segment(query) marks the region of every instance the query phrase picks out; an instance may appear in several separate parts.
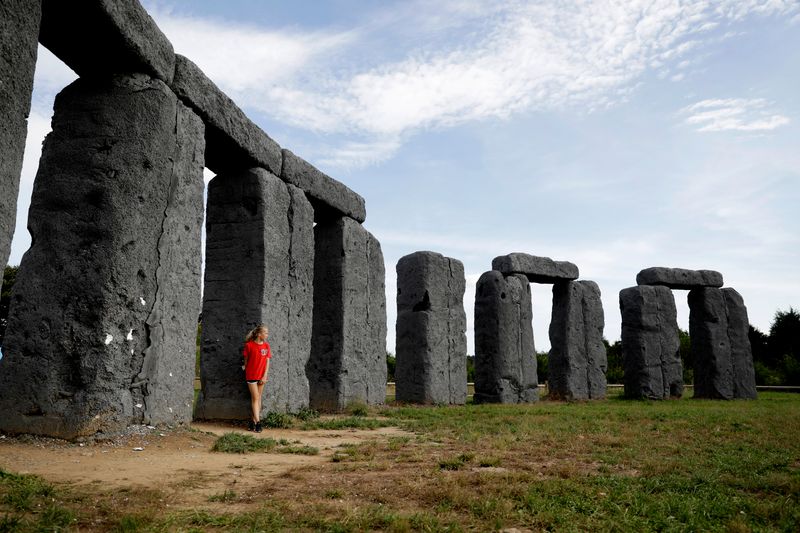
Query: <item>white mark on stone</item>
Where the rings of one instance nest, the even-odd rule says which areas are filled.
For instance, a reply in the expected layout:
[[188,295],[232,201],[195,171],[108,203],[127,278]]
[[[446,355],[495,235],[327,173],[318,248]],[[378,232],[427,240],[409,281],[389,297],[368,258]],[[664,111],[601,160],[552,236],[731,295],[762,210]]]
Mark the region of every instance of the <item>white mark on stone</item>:
[[173,413],[173,409],[171,407],[169,408],[168,408],[170,413]]
[[113,336],[111,334],[107,334],[105,340],[105,345],[106,345],[110,344],[113,340]]
[[140,403],[139,403],[134,406],[137,408],[142,408],[142,404]]
[[130,352],[132,356],[134,353],[134,349],[131,349]]
[[146,301],[142,298],[140,296],[140,302],[142,306],[146,305]]
[[173,373],[170,372],[169,375],[169,377],[173,377]]
[[131,341],[133,340],[133,329],[130,329],[126,337],[126,340]]
[[132,449],[134,450],[132,451],[144,451],[144,448],[142,447],[136,447]]

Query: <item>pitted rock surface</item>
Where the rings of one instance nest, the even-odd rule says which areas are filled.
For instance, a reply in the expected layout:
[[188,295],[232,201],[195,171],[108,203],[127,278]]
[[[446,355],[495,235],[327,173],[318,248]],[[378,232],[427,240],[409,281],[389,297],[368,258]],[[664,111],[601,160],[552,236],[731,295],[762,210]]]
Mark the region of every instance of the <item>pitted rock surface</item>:
[[273,353],[262,407],[265,412],[295,412],[308,405],[309,387],[305,372],[310,349],[313,290],[313,210],[303,194],[264,169],[255,168],[242,172],[218,175],[209,183],[206,258],[201,361],[202,390],[197,403],[196,414],[197,418],[246,419],[250,412],[250,401],[242,369],[242,349],[246,332],[262,323],[270,328],[269,342]]
[[217,174],[224,173],[238,172],[255,167],[264,168],[277,176],[281,176],[282,156],[280,146],[247,117],[241,109],[223,92],[190,60],[180,55],[176,55],[175,76],[171,86],[177,95],[203,119],[206,125],[206,166]]
[[310,388],[310,401],[313,408],[326,411],[339,411],[355,400],[375,405],[385,403],[387,369],[386,364],[386,326],[385,271],[380,244],[371,234],[353,219],[343,217],[335,220],[318,223],[314,229],[315,248],[314,297],[314,308],[311,358],[307,366]]
[[131,424],[184,423],[191,419],[196,327],[200,301],[200,233],[203,215],[203,125],[199,118],[181,103],[163,82],[141,75],[102,80],[80,79],[63,90],[56,99],[52,131],[45,140],[29,214],[32,247],[24,256],[17,278],[0,365],[0,429],[11,432],[26,432],[69,438],[101,431],[116,432]]
[[361,223],[365,222],[366,214],[365,203],[362,197],[341,183],[328,176],[289,150],[283,149],[283,162],[281,178],[305,191],[315,208],[315,221],[319,222],[329,219],[347,216]]
[[548,363],[548,389],[550,399],[578,400],[583,399],[600,399],[605,397],[607,360],[605,347],[603,341],[604,316],[600,296],[600,290],[596,283],[589,281],[567,281],[555,283],[553,287],[553,306],[551,323],[549,329],[551,346]]
[[27,120],[30,110],[41,13],[41,2],[37,0],[8,0],[0,3],[0,115],[3,119],[3,124],[0,128],[0,261],[4,268],[7,263],[16,223],[17,201],[27,130]]
[[492,269],[500,272],[506,276],[517,274],[525,275],[531,283],[554,283],[558,281],[568,281],[577,279],[579,275],[578,267],[572,263],[564,261],[555,261],[547,257],[534,256],[523,253],[512,253],[507,255],[494,258],[492,262]]
[[621,336],[624,367],[625,396],[636,398],[663,399],[681,397],[683,390],[682,365],[679,353],[680,345],[674,296],[669,288],[661,286],[636,286],[621,290],[619,296],[622,319],[622,332]]
[[143,7],[138,0],[82,0],[75,2],[60,0],[42,0],[43,9],[40,42],[82,77],[104,77],[115,74],[145,73],[169,84],[173,78],[175,67],[175,56],[172,45]]
[[395,373],[396,397],[399,401],[429,404],[465,404],[467,395],[466,346],[466,316],[463,304],[465,288],[465,277],[463,264],[459,261],[434,252],[423,251],[406,255],[397,262],[397,276],[396,368]]
[[757,399],[757,392],[751,344],[748,337],[749,323],[747,310],[742,297],[735,289],[725,287],[722,291],[725,298],[728,326],[728,336],[731,348],[731,352],[733,372],[733,380],[734,398],[743,399]]
[[538,386],[537,367],[532,327],[532,307],[529,280],[523,275],[504,276],[499,271],[493,270],[483,274],[479,279],[476,288],[475,313],[475,403],[522,403],[538,401]]
[[674,289],[689,289],[705,287],[721,287],[723,283],[722,273],[710,270],[691,270],[678,268],[652,267],[643,270],[638,273],[636,279],[637,285],[660,286],[665,286]]

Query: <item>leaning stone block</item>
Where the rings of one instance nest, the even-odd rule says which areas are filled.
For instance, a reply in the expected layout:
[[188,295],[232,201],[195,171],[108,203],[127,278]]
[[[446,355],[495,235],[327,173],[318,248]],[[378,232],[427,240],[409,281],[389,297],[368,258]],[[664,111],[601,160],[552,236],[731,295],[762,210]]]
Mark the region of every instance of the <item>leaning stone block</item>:
[[463,305],[465,286],[464,268],[461,262],[434,252],[416,252],[399,259],[397,266],[397,295],[396,352],[397,364],[395,372],[396,396],[399,401],[440,404],[465,404],[467,395],[466,358],[466,317]]
[[203,418],[243,419],[249,417],[250,401],[241,368],[243,340],[246,332],[259,324],[265,323],[270,329],[269,341],[273,354],[263,405],[264,412],[295,412],[309,405],[309,387],[305,372],[310,350],[313,291],[313,210],[302,192],[263,169],[256,168],[242,172],[218,175],[209,183],[204,297],[202,326],[201,377],[202,389],[197,403],[196,417]]
[[174,79],[171,86],[177,95],[201,117],[206,124],[206,166],[216,173],[238,172],[254,167],[261,167],[281,177],[282,156],[280,146],[250,120],[234,102],[224,93],[192,62],[181,55],[177,55],[176,59]]
[[365,203],[362,197],[341,183],[323,173],[307,162],[284,148],[281,178],[305,191],[314,206],[316,221],[321,221],[342,216],[347,216],[359,222],[364,222],[366,215]]
[[704,287],[720,287],[724,284],[721,273],[709,270],[691,270],[676,268],[652,267],[643,270],[638,273],[636,279],[638,285],[666,286],[672,289],[690,289]]
[[748,336],[749,326],[749,321],[746,307],[740,294],[732,288],[726,288],[721,290],[724,296],[727,314],[728,328],[728,337],[731,349],[734,398],[747,399],[756,399],[757,393],[751,345]]
[[41,2],[37,0],[4,0],[0,5],[0,116],[4,122],[0,130],[0,264],[5,268],[10,252],[10,248],[16,223],[17,199],[27,131],[27,120],[30,110],[33,81],[37,52],[37,43],[41,13]]
[[386,332],[385,273],[382,253],[378,242],[367,230],[350,218],[344,217],[316,224],[314,231],[315,246],[314,301],[312,352],[307,368],[310,385],[310,403],[316,409],[331,411],[341,410],[354,401],[381,405],[385,400],[387,371],[386,364]]
[[530,282],[537,283],[553,283],[566,280],[576,280],[579,276],[578,267],[572,263],[563,261],[555,261],[547,257],[541,257],[520,253],[512,253],[505,256],[496,257],[492,262],[492,269],[500,272],[504,275],[519,274],[525,275]]
[[662,399],[680,397],[683,391],[682,365],[679,352],[680,345],[674,297],[670,288],[658,286],[635,286],[620,291],[620,306],[622,318],[622,331],[621,335],[624,369],[625,395],[634,398]]
[[731,348],[728,336],[727,314],[724,295],[719,288],[698,288],[690,291],[688,297],[690,312],[690,327],[691,351],[694,364],[694,398],[732,399],[734,391]]
[[475,315],[475,403],[520,403],[538,401],[538,388],[537,367],[532,328],[532,308],[529,281],[524,275],[503,276],[500,272],[493,270],[483,274],[478,281],[476,288]]
[[548,363],[548,382],[549,396],[553,399],[575,400],[604,398],[606,390],[606,351],[602,341],[604,318],[599,288],[596,283],[589,281],[574,282],[570,281],[554,283],[552,317],[549,331],[551,344]]
[[121,430],[130,424],[186,423],[191,419],[196,331],[200,300],[200,234],[203,215],[203,125],[199,118],[184,106],[163,82],[141,75],[100,80],[81,78],[62,91],[56,99],[52,131],[46,139],[34,187],[28,222],[33,244],[24,257],[16,281],[0,366],[0,428],[5,431],[43,434],[65,438]]
[[160,30],[138,0],[82,0],[78,1],[42,0],[43,9],[40,42],[82,77],[92,76],[96,77],[116,74],[145,73],[168,83],[172,81],[175,68],[175,55],[171,43]]

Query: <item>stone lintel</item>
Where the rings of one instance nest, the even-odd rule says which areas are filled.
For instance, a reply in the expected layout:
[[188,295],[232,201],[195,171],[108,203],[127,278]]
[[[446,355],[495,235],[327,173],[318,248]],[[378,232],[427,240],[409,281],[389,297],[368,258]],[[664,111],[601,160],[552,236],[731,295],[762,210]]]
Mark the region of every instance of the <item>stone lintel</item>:
[[315,221],[336,218],[343,215],[363,223],[366,217],[365,201],[362,197],[340,182],[328,176],[309,163],[288,150],[283,149],[283,164],[281,174],[281,179],[302,189],[306,194],[314,207],[315,213]]
[[168,83],[172,81],[175,69],[175,55],[171,44],[138,0],[83,0],[75,2],[60,0],[42,0],[43,9],[39,41],[72,69],[82,77],[114,74],[145,73]]
[[242,171],[252,167],[263,167],[277,176],[281,176],[282,158],[280,146],[246,116],[244,112],[222,91],[190,60],[180,55],[176,55],[174,81],[170,84],[173,91],[203,119],[206,125],[206,167],[218,174]]
[[677,268],[659,267],[650,267],[639,272],[636,277],[637,285],[664,286],[674,289],[685,289],[690,290],[694,288],[710,287],[717,288],[722,287],[723,283],[723,278],[721,273],[710,270],[693,270]]
[[575,264],[564,261],[555,261],[550,258],[530,255],[523,253],[512,253],[494,258],[492,262],[492,269],[500,272],[506,276],[513,274],[521,274],[526,276],[531,283],[554,283],[558,281],[567,281],[576,280],[579,276],[579,270]]

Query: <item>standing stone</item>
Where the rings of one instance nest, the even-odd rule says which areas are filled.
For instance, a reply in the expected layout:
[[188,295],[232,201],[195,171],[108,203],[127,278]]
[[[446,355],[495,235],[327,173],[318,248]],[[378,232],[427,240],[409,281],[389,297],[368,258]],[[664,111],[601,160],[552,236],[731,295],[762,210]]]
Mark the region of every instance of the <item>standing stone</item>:
[[303,193],[262,168],[217,176],[209,183],[205,280],[202,327],[201,377],[202,387],[195,412],[198,418],[240,419],[249,416],[250,400],[242,368],[242,349],[246,332],[262,323],[269,327],[272,356],[263,402],[263,411],[294,412],[308,406],[309,388],[305,372],[310,350],[313,285],[313,212]]
[[521,403],[538,401],[538,383],[535,351],[532,328],[532,307],[529,280],[523,275],[512,275],[505,278],[500,272],[492,270],[483,274],[478,281],[476,289],[475,314],[475,403]]
[[635,398],[661,399],[681,397],[683,389],[682,366],[679,351],[680,344],[675,303],[672,292],[669,288],[661,286],[635,286],[620,291],[620,304],[622,319],[622,332],[621,337],[624,368],[625,396]]
[[17,201],[27,130],[27,120],[30,110],[41,13],[41,0],[4,0],[0,4],[0,116],[3,122],[0,132],[0,262],[4,268],[7,263],[16,222]]
[[397,265],[397,279],[396,368],[395,372],[396,398],[400,401],[432,404],[465,404],[467,395],[466,348],[466,317],[463,305],[465,278],[463,265],[460,261],[432,252],[415,252],[400,259]]
[[728,336],[731,348],[733,374],[734,398],[749,399],[757,399],[757,393],[751,345],[748,337],[749,321],[746,308],[740,294],[732,288],[726,288],[721,290],[725,298],[728,326]]
[[551,344],[548,363],[548,382],[549,396],[553,399],[575,400],[604,398],[606,389],[606,353],[602,338],[604,319],[599,288],[596,283],[589,281],[562,281],[554,284],[552,317],[549,331]]
[[694,365],[694,398],[732,399],[734,394],[731,348],[728,337],[728,326],[724,295],[719,288],[700,288],[689,291],[688,300],[690,311],[690,326],[691,352]]
[[355,220],[343,217],[335,220],[317,223],[314,229],[315,248],[314,301],[312,352],[307,368],[310,385],[311,407],[328,411],[342,410],[355,400],[377,405],[385,402],[387,370],[386,365],[386,331],[385,272],[380,243]]
[[184,423],[191,419],[196,328],[200,301],[200,233],[202,221],[203,124],[162,82],[140,74],[104,80],[79,79],[61,92],[56,100],[52,131],[46,139],[34,188],[28,224],[33,244],[24,257],[18,273],[0,365],[0,429],[70,438],[102,431],[116,432],[131,424]]

